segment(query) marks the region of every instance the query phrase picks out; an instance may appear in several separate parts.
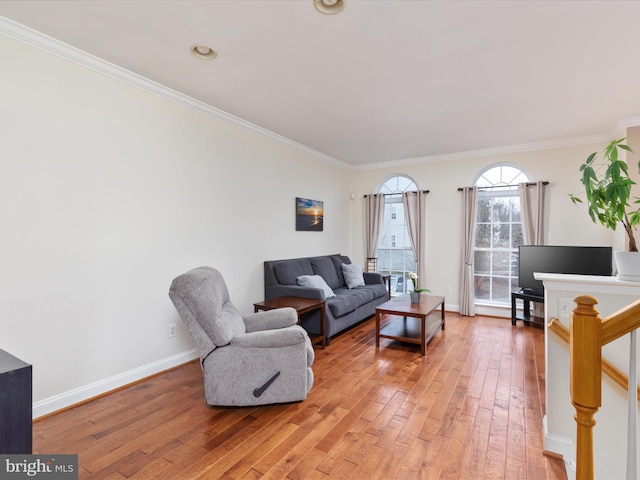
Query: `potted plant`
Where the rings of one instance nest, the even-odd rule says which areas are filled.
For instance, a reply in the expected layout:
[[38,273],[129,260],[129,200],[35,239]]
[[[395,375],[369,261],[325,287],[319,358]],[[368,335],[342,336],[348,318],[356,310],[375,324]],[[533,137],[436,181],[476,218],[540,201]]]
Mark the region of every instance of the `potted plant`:
[[[640,199],[631,196],[632,186],[636,184],[629,176],[627,163],[619,157],[619,150],[623,150],[633,153],[632,149],[624,143],[625,138],[612,141],[604,148],[602,159],[598,159],[597,152],[592,153],[580,167],[582,174],[580,181],[584,186],[589,215],[594,223],[598,222],[607,228],[615,231],[618,224],[622,224],[625,230],[628,242],[627,252],[615,252],[616,262],[621,279],[640,281],[640,272],[628,271],[625,257],[632,257],[630,268],[635,264],[640,268],[640,257],[634,233],[635,228],[640,222],[640,207],[636,208],[629,203],[633,200],[636,205],[640,203]],[[569,195],[574,204],[582,203],[581,199],[573,193]],[[640,172],[640,161],[637,166]],[[628,252],[636,252],[629,256]]]
[[410,292],[411,303],[418,303],[420,298],[420,293],[423,292],[430,293],[431,291],[425,288],[418,288],[418,282],[419,276],[414,272],[409,272],[407,276],[411,279],[413,286],[413,290],[414,291]]

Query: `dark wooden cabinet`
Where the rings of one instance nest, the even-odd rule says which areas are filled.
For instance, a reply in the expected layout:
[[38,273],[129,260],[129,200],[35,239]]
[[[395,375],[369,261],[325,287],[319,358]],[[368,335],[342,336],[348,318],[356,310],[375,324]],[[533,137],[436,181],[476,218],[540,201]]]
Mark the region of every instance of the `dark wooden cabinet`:
[[0,350],[0,454],[32,454],[32,366],[17,358],[3,350]]

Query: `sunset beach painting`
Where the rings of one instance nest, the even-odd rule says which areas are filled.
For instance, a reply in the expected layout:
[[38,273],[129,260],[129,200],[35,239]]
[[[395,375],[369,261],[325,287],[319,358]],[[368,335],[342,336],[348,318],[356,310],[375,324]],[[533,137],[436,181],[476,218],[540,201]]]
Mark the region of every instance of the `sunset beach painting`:
[[323,231],[323,217],[324,215],[323,202],[321,201],[296,197],[296,231]]

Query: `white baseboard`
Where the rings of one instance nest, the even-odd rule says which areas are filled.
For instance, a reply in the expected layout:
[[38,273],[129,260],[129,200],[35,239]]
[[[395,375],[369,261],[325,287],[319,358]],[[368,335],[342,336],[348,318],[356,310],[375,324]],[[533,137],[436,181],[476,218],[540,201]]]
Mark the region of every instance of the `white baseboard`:
[[511,319],[511,308],[507,306],[485,305],[481,305],[475,304],[475,313],[478,315],[486,315],[496,317],[506,318]]
[[563,459],[568,480],[575,480],[576,476],[576,469],[574,451],[574,446],[572,440],[549,433],[547,427],[547,420],[546,415],[543,418],[544,442],[544,450],[562,456]]
[[90,384],[34,403],[33,406],[33,418],[35,419],[40,417],[85,401],[166,370],[170,369],[198,358],[197,350],[193,349],[172,356]]

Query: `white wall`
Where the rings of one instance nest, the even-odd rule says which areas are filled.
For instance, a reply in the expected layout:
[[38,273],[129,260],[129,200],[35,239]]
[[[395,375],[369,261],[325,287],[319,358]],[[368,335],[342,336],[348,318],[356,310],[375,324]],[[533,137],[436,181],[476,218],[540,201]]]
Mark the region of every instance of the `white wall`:
[[[100,382],[105,387],[136,378],[130,373],[173,358],[187,359],[193,346],[166,293],[172,278],[188,269],[205,264],[218,268],[226,278],[234,303],[245,313],[252,311],[252,303],[263,299],[263,260],[332,253],[349,254],[349,176],[344,169],[258,135],[243,130],[6,37],[0,36],[0,106],[0,292],[0,347],[33,365],[35,404],[67,395],[62,401],[40,408],[36,414],[100,392]],[[295,196],[324,200],[325,220],[323,232],[295,232]],[[178,323],[178,337],[167,338],[168,324]]]
[[[426,244],[427,279],[422,283],[436,294],[447,296],[447,309],[457,309],[459,296],[458,289],[460,272],[461,230],[461,193],[457,191],[458,187],[473,185],[476,175],[486,167],[498,163],[514,164],[524,170],[532,179],[549,181],[548,196],[549,207],[547,220],[546,239],[548,244],[563,245],[612,245],[613,237],[612,232],[592,223],[584,206],[574,206],[567,195],[570,192],[578,194],[583,191],[579,182],[579,165],[594,151],[602,149],[603,144],[577,146],[470,158],[358,171],[354,172],[351,190],[356,193],[356,199],[353,203],[353,258],[361,260],[364,256],[364,238],[362,234],[364,218],[364,202],[362,195],[375,192],[383,180],[392,175],[400,173],[406,174],[416,181],[419,188],[430,190],[427,200],[427,227]],[[506,309],[496,313],[510,316],[510,310]],[[446,286],[451,287],[451,293],[446,292]]]

